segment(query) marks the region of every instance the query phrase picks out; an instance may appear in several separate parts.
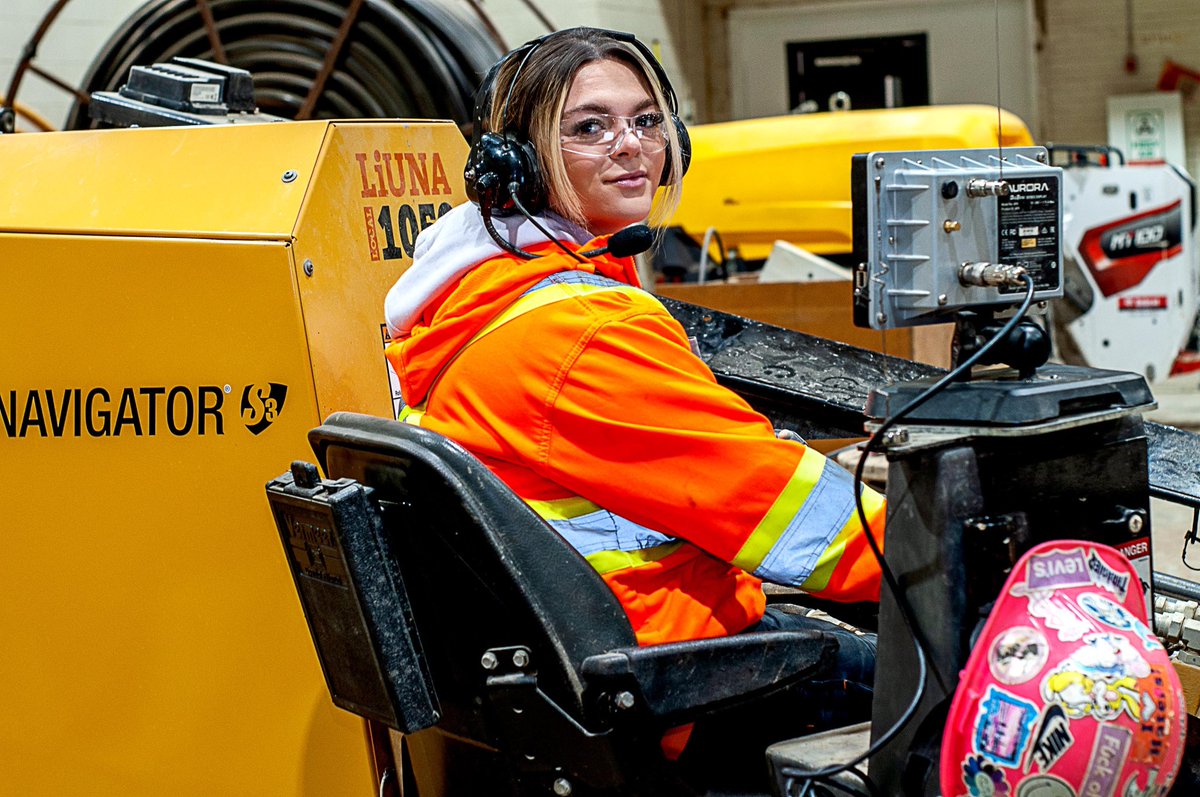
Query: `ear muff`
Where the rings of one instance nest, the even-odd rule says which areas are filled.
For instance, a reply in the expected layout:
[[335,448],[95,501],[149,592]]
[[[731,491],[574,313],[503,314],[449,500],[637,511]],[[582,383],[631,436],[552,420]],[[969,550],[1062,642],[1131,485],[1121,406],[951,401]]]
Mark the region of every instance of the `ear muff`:
[[531,214],[537,214],[545,209],[547,198],[534,147],[519,136],[489,132],[481,135],[469,153],[464,175],[468,197],[482,206],[487,206],[494,215],[505,216],[516,212],[514,197]]
[[[669,118],[674,125],[679,144],[679,154],[681,168],[680,177],[686,175],[691,159],[691,148],[690,135],[684,123],[679,118],[676,113],[672,112]],[[671,169],[675,154],[668,147],[660,182],[661,187],[672,183]],[[665,74],[660,78],[665,81]]]
[[526,59],[551,34],[547,34],[509,52],[487,71],[476,94],[471,147],[464,170],[465,189],[468,197],[498,216],[506,216],[516,212],[514,198],[531,214],[539,214],[546,206],[546,191],[533,145],[516,131],[485,132],[485,119],[491,106],[497,78],[502,66],[514,58]]

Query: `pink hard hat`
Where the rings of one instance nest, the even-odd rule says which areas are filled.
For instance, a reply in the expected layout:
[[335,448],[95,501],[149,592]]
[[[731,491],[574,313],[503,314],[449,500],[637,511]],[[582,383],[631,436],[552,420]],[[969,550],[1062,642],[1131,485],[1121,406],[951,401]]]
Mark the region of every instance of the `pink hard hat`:
[[1085,541],[1061,540],[1037,545],[1020,559],[1006,582],[968,660],[950,707],[941,749],[940,780],[943,797],[1152,797],[1166,793],[1180,767],[1186,733],[1186,710],[1179,679],[1162,645],[1147,626],[1147,612],[1140,579],[1128,560],[1113,548]]

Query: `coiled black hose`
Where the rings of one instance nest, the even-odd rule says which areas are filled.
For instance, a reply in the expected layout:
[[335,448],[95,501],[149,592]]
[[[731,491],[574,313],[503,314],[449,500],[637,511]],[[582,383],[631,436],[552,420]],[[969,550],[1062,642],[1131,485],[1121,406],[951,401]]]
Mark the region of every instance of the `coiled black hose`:
[[[132,14],[111,37],[83,80],[83,92],[114,91],[126,82],[130,67],[168,61],[176,55],[219,61],[202,14],[203,4],[210,10],[221,49],[229,64],[254,74],[256,102],[262,112],[296,119],[331,52],[338,53],[308,118],[406,117],[451,119],[463,125],[471,120],[473,91],[489,66],[503,53],[478,20],[434,0],[364,0],[356,11],[349,0],[208,0],[206,5],[193,0],[151,0]],[[77,101],[67,118],[67,130],[93,127],[85,105]],[[338,47],[338,34],[349,13],[353,16],[343,43]]]

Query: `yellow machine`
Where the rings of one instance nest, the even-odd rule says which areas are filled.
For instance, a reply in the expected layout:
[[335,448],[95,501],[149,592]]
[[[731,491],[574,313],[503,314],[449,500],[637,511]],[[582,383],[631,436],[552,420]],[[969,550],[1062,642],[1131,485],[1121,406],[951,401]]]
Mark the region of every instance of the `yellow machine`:
[[306,433],[334,409],[391,415],[393,390],[383,353],[381,298],[410,260],[415,233],[464,198],[460,176],[467,145],[451,123],[305,122],[218,127],[115,130],[0,137],[0,444],[7,495],[0,531],[0,681],[6,690],[0,715],[0,793],[16,795],[362,795],[372,788],[362,723],[330,703],[261,488],[288,460],[308,456]]
[[[309,457],[306,433],[334,410],[393,416],[397,389],[383,357],[382,298],[410,261],[415,234],[464,198],[461,173],[468,146],[451,123],[352,121],[93,131],[0,137],[0,441],[6,498],[0,564],[0,682],[7,688],[0,720],[0,793],[18,795],[364,795],[373,785],[363,725],[331,704],[263,496],[262,485],[292,459]],[[885,141],[903,148],[981,145],[995,139],[995,111],[927,109],[920,114],[873,112],[711,125],[694,131],[695,157],[678,220],[691,231],[714,225],[751,260],[780,236],[824,253],[849,244],[848,155]],[[1028,132],[1014,117],[1004,117],[1004,144],[1028,143]]]
[[718,230],[727,248],[736,248],[744,261],[765,260],[775,240],[783,240],[822,255],[848,253],[851,249],[850,159],[854,153],[876,151],[1027,146],[1033,143],[1029,130],[1017,116],[986,106],[939,106],[773,117],[697,126],[691,129],[693,160],[685,182],[682,202],[671,222],[699,243],[709,226]]

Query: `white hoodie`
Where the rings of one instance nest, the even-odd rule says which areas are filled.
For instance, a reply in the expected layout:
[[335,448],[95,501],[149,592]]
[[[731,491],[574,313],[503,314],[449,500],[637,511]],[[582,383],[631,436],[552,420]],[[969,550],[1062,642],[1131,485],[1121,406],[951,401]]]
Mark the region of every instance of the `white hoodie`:
[[[505,252],[490,236],[484,226],[479,206],[472,202],[468,202],[452,209],[419,234],[414,247],[413,263],[388,292],[384,308],[389,333],[394,341],[406,337],[429,303],[448,285],[459,279],[479,264]],[[493,217],[493,223],[500,235],[516,248],[524,248],[547,241],[546,237],[524,217],[517,215],[503,218]],[[549,211],[538,217],[539,222],[558,238],[582,246],[594,237],[586,229]]]

